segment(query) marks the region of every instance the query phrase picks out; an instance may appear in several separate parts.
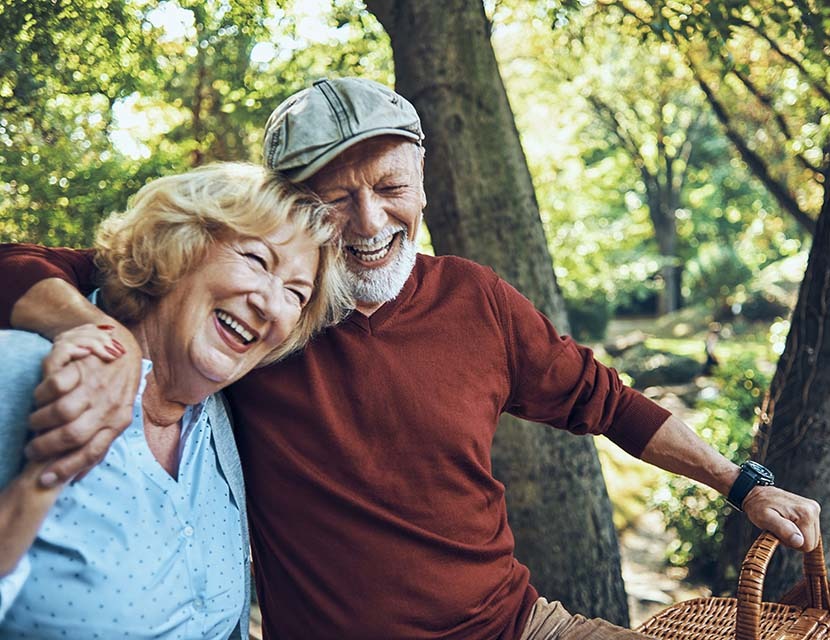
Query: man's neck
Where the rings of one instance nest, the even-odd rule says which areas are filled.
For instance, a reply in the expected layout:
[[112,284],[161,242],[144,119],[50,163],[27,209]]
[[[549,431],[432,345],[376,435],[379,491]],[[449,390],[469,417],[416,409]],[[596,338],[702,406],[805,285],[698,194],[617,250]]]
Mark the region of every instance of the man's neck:
[[377,303],[370,303],[358,301],[357,300],[355,309],[367,317],[372,316],[385,302]]

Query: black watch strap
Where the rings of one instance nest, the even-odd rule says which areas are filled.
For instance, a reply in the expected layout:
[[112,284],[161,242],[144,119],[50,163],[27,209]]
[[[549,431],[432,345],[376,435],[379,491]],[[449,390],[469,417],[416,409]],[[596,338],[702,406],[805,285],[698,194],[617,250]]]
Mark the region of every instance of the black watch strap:
[[756,485],[755,479],[742,471],[734,483],[729,493],[727,500],[735,509],[742,510],[743,501],[748,494]]
[[742,510],[744,500],[749,493],[754,487],[759,485],[768,486],[774,484],[774,477],[770,471],[761,465],[753,461],[748,461],[741,465],[740,472],[737,478],[730,489],[727,500],[735,509]]

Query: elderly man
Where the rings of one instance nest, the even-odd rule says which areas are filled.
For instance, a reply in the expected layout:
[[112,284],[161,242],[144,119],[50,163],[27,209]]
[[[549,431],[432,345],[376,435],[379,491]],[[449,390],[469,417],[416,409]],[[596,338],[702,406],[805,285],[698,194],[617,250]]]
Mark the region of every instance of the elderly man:
[[[771,476],[757,465],[735,466],[702,442],[674,416],[622,384],[614,372],[594,360],[590,351],[561,336],[530,302],[490,270],[460,258],[417,255],[415,241],[424,207],[422,130],[416,111],[403,97],[371,81],[347,78],[320,81],[281,104],[266,125],[265,163],[315,191],[343,217],[343,242],[357,308],[347,321],[317,337],[303,353],[249,375],[229,390],[247,486],[256,580],[267,638],[412,639],[635,638],[640,636],[598,620],[587,621],[540,597],[529,583],[529,571],[514,558],[502,487],[491,475],[489,448],[502,411],[577,433],[603,434],[643,460],[699,480],[726,495],[760,527],[770,529],[789,546],[811,550],[818,542],[818,504],[771,486]],[[76,473],[94,461],[129,419],[109,397],[111,389],[136,384],[137,348],[131,356],[106,365],[89,357],[62,368],[46,361],[47,377],[38,392],[30,455],[37,458],[61,457],[42,480],[46,483]],[[88,289],[94,271],[85,253],[29,247],[6,249],[1,267],[12,287],[4,293],[12,324],[51,334],[82,322],[113,321],[91,308],[66,282]]]

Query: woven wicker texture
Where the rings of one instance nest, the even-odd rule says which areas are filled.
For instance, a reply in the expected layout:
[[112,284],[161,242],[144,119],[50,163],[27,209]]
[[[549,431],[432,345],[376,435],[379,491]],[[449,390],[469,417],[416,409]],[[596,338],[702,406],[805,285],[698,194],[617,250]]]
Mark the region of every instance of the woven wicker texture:
[[722,640],[830,640],[830,598],[822,546],[804,556],[804,572],[809,598],[807,607],[762,602],[763,583],[769,561],[779,542],[771,534],[763,532],[751,547],[743,562],[736,598],[700,598],[677,604],[659,613],[642,624],[636,631],[660,640]]

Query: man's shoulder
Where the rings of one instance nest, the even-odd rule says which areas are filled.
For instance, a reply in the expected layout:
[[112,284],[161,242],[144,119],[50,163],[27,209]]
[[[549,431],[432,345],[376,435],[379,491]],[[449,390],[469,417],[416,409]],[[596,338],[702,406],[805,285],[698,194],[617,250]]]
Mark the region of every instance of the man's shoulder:
[[477,284],[491,289],[500,279],[493,269],[462,257],[451,255],[434,256],[418,254],[418,266],[422,280],[429,279],[439,279],[443,281],[450,281],[465,282],[469,284]]

